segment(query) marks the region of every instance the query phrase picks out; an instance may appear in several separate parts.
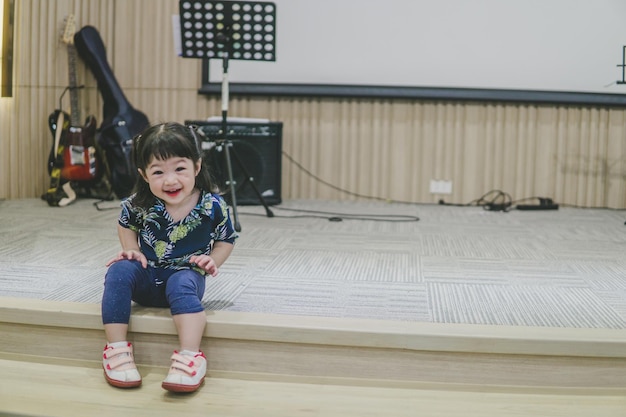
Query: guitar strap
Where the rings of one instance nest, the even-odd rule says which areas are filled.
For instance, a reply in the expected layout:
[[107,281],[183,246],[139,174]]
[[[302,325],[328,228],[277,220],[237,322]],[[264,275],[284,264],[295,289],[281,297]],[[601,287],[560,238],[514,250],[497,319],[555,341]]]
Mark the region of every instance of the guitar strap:
[[50,206],[55,206],[64,207],[76,200],[76,194],[69,181],[65,182],[60,188],[59,186],[61,182],[61,165],[63,162],[63,152],[64,148],[61,144],[61,138],[65,122],[64,117],[64,113],[60,110],[57,121],[55,132],[54,153],[55,157],[53,167],[51,171],[50,186],[43,198],[47,201]]

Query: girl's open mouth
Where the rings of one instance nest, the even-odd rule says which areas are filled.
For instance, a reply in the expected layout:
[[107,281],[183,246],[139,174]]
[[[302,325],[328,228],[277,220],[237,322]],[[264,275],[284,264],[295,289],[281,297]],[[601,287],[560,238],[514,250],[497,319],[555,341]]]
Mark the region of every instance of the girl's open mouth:
[[171,197],[174,197],[180,193],[181,189],[179,189],[175,190],[165,191],[166,194]]

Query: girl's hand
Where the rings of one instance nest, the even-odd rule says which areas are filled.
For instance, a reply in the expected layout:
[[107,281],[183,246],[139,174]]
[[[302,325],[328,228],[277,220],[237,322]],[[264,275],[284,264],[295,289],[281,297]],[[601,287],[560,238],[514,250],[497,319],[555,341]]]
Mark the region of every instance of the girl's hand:
[[143,268],[147,268],[147,259],[143,253],[137,250],[121,250],[117,255],[117,256],[108,261],[105,266],[108,267],[114,263],[121,260],[136,260],[141,263]]
[[218,275],[218,268],[214,260],[208,255],[201,254],[203,255],[194,255],[189,259],[190,263],[194,264],[198,267],[202,269],[207,273],[214,277]]

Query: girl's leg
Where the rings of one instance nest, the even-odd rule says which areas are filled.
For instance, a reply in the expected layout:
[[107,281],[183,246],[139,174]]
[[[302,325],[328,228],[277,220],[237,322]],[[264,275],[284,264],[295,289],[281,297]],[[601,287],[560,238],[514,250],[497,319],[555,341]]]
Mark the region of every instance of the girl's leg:
[[105,277],[104,292],[102,302],[102,317],[107,343],[103,352],[103,367],[106,380],[112,385],[121,388],[129,388],[141,385],[141,378],[134,361],[133,347],[127,340],[128,323],[130,318],[131,304],[135,292],[142,289],[149,292],[150,288],[149,272],[142,267],[140,262],[125,260],[116,262],[110,266]]
[[131,311],[131,304],[135,290],[141,285],[137,284],[142,280],[147,281],[148,274],[138,261],[123,260],[114,263],[109,268],[105,276],[104,289],[102,301],[102,319],[106,337],[108,342],[112,343],[126,340]]
[[180,346],[180,350],[182,351],[186,350],[194,352],[200,351],[200,346],[206,323],[206,315],[204,311],[196,313],[182,314],[174,315],[173,320],[177,329]]
[[197,390],[203,382],[206,374],[207,362],[204,354],[199,350],[206,323],[206,316],[201,301],[205,287],[205,277],[196,272],[189,269],[172,274],[167,281],[166,296],[170,305],[172,315],[178,334],[180,346],[180,351],[174,353],[171,358],[172,363],[168,374],[162,384],[163,389],[175,392],[191,392]]
[[113,343],[127,340],[128,324],[111,323],[109,324],[104,324],[105,337],[108,343]]
[[169,303],[174,322],[177,329],[180,346],[180,350],[187,350],[195,352],[199,351],[202,338],[206,324],[206,315],[201,302],[205,289],[205,277],[198,273],[192,270],[182,270],[176,272],[169,277],[167,281],[166,292],[166,297]]

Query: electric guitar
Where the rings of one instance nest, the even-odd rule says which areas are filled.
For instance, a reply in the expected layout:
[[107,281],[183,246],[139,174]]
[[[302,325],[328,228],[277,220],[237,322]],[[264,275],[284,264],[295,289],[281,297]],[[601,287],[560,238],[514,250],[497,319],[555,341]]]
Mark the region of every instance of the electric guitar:
[[[102,173],[101,167],[95,141],[96,125],[96,120],[94,116],[87,116],[84,126],[81,126],[78,93],[79,86],[77,85],[76,68],[77,53],[74,44],[75,22],[73,15],[68,15],[61,39],[67,46],[69,79],[70,115],[58,108],[49,117],[49,126],[55,140],[49,157],[48,166],[50,175],[58,175],[62,181],[91,181],[99,179]],[[59,120],[63,120],[65,122],[60,125]],[[57,130],[61,129],[60,138]],[[59,118],[62,112],[63,118]]]

